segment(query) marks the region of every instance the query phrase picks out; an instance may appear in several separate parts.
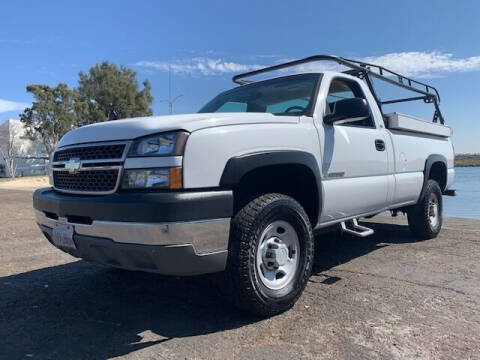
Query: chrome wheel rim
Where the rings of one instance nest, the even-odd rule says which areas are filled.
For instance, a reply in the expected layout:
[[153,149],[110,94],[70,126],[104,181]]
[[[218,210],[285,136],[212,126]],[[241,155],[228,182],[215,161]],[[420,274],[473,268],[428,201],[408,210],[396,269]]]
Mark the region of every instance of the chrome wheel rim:
[[436,227],[439,221],[439,204],[438,199],[436,195],[432,193],[429,198],[428,207],[428,214],[429,222],[431,227],[434,228]]
[[297,233],[291,224],[282,220],[277,220],[268,225],[262,233],[256,253],[256,267],[259,278],[263,285],[272,290],[279,290],[290,284],[293,280],[298,270],[300,245]]

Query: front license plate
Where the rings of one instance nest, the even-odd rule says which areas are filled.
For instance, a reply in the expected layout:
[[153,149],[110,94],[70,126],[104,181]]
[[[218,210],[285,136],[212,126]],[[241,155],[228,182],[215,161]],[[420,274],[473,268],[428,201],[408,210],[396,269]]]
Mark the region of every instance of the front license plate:
[[67,248],[75,250],[76,248],[75,244],[73,240],[74,228],[73,226],[62,222],[58,222],[53,229],[53,241],[56,246]]

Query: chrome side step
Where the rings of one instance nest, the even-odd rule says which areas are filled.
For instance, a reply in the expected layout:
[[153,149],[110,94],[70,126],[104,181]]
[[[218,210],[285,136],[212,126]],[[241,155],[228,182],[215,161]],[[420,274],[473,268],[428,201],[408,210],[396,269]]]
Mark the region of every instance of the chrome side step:
[[357,219],[354,219],[342,222],[341,223],[341,227],[342,231],[351,235],[359,237],[364,237],[372,235],[374,232],[374,230],[358,224]]

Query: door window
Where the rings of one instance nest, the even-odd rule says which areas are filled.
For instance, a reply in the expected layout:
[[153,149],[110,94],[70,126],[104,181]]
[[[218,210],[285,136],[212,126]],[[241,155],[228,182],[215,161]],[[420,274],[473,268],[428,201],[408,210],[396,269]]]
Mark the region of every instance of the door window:
[[[326,101],[326,114],[330,114],[333,109],[336,102],[344,99],[355,98],[359,98],[364,99],[368,102],[359,84],[354,81],[349,80],[345,79],[341,79],[337,78],[337,79],[332,80]],[[376,128],[371,114],[368,118],[352,122],[344,123],[338,125],[340,126],[354,126],[359,127]]]

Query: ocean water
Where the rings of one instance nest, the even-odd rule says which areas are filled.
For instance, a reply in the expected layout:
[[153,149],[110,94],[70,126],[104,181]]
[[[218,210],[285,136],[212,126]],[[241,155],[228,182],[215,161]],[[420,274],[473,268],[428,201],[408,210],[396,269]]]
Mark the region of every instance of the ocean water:
[[455,170],[455,181],[452,188],[457,190],[457,196],[455,197],[443,196],[443,203],[444,217],[458,217],[480,219],[480,167],[457,167]]

